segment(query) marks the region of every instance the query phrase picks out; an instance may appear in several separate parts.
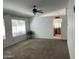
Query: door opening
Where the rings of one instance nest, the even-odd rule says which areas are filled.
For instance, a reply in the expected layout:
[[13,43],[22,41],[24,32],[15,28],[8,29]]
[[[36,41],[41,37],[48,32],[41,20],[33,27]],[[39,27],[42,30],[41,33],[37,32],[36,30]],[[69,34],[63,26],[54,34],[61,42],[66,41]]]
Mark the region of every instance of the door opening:
[[61,31],[61,27],[62,19],[60,18],[56,18],[58,19],[54,19],[53,22],[53,38],[56,39],[61,39],[61,33],[62,35]]

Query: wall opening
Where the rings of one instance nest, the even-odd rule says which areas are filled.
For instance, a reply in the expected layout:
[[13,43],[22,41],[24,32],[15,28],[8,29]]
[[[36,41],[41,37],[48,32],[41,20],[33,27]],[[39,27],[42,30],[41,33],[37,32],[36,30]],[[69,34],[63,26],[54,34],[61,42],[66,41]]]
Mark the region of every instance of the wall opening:
[[53,28],[54,26],[53,31],[53,38],[56,39],[61,39],[61,28],[62,18],[57,18],[53,20]]

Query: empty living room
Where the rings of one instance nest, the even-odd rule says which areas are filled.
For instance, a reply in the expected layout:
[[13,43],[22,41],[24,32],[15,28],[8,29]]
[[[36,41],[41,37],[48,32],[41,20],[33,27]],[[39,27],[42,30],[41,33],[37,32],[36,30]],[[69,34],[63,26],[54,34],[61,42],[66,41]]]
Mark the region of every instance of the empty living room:
[[3,0],[3,59],[75,59],[75,25],[74,27],[75,23],[74,23],[75,21],[75,1],[73,0]]

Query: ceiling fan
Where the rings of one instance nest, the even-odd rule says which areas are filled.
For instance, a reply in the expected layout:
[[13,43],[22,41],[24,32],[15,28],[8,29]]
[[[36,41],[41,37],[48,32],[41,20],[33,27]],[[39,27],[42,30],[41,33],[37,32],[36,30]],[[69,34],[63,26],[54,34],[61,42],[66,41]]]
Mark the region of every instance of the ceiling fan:
[[45,13],[41,10],[38,10],[36,5],[32,6],[34,7],[32,11],[35,16],[37,13]]

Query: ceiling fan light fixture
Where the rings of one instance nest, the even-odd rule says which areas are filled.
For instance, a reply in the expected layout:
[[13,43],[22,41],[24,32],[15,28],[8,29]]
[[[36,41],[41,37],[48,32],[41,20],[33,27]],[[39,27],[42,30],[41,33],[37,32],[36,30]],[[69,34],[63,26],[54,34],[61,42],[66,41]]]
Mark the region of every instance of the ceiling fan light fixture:
[[42,10],[38,10],[36,7],[36,5],[32,6],[34,7],[32,11],[35,16],[37,13],[43,13],[43,11]]

